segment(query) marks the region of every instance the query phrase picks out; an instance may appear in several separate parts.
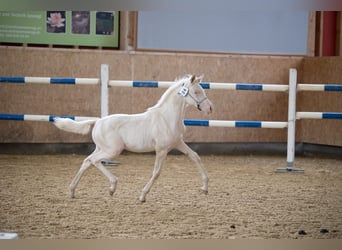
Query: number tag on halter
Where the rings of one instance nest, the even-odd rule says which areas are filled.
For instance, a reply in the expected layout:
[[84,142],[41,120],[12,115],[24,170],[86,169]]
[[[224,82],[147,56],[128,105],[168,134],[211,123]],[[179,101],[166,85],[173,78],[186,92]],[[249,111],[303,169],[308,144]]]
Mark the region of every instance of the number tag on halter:
[[188,95],[189,89],[187,87],[183,86],[179,92],[177,93],[184,97]]

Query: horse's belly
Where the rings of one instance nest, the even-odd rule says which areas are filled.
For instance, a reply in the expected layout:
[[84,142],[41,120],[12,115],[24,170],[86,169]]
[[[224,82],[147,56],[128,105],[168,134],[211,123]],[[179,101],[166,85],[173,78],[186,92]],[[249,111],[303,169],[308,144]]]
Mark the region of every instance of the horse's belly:
[[129,139],[131,140],[124,139],[123,142],[124,140],[125,149],[129,151],[136,152],[150,152],[155,150],[155,142],[154,144],[153,140],[145,140],[141,138],[137,137],[133,138]]

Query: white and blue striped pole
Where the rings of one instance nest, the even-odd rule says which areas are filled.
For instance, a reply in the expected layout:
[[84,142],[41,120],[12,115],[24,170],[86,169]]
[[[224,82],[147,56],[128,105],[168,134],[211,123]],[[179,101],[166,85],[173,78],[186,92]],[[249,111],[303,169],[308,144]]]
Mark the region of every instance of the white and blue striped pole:
[[[217,127],[227,127],[250,128],[279,128],[279,129],[287,127],[287,122],[258,121],[236,121],[214,120],[204,120],[186,119],[183,121],[185,126],[194,126]],[[77,121],[90,120],[96,120],[100,118],[98,117],[71,116],[44,115],[19,114],[0,114],[0,120],[6,120],[29,121],[40,121],[53,122],[55,117],[69,118]]]
[[18,234],[16,233],[6,233],[0,232],[0,240],[8,240],[15,239],[19,239]]
[[[183,123],[187,126],[193,126],[216,127],[225,127],[248,128],[269,128],[282,129],[288,127],[288,122],[272,121],[246,121],[224,120],[204,120],[188,119],[184,119]],[[6,120],[29,121],[42,121],[53,122],[55,117],[69,118],[77,121],[90,120],[96,120],[100,117],[77,116],[67,115],[60,115],[62,116],[54,115],[43,115],[21,114],[4,114],[0,114],[0,120]],[[297,119],[342,119],[342,113],[336,112],[297,112],[296,115]]]
[[[240,90],[263,91],[273,91],[286,92],[288,89],[288,85],[268,84],[259,84],[237,83],[227,83],[203,82],[199,84],[205,89],[212,89],[235,90]],[[160,88],[167,88],[171,86],[174,82],[170,81],[142,81],[120,80],[109,80],[109,86],[118,87],[137,87]]]
[[[263,84],[241,83],[228,83],[206,82],[202,82],[201,85],[204,89],[210,89],[233,90],[238,90],[261,91],[268,91],[285,92],[289,90],[289,85],[275,84]],[[120,80],[109,80],[109,86],[118,87],[136,87],[159,88],[167,88],[175,82],[169,81],[142,81]],[[342,91],[342,85],[336,84],[298,84],[297,91]]]
[[90,85],[94,84],[95,85],[99,83],[101,81],[97,78],[69,78],[49,77],[28,77],[8,76],[0,76],[0,82],[15,83],[27,83],[36,84],[34,83],[41,84],[56,84],[77,85],[81,84],[85,85]]
[[[78,85],[82,84],[86,85],[91,84],[99,84],[101,81],[101,79],[95,78],[74,78],[52,77],[33,77],[11,76],[0,76],[0,82],[15,83],[45,84],[55,84]],[[264,91],[274,91],[285,92],[289,90],[289,85],[273,84],[264,84],[242,83],[228,83],[206,82],[202,82],[201,85],[204,89],[214,89],[237,90]],[[127,87],[137,87],[160,88],[167,88],[173,84],[173,81],[141,81],[119,80],[112,80],[108,81],[108,86]],[[301,83],[297,85],[297,91],[324,91],[328,92],[337,91],[342,91],[342,84],[313,84]]]
[[296,115],[296,119],[342,119],[342,112],[297,112]]
[[174,82],[170,81],[140,81],[122,80],[110,80],[108,84],[109,86],[118,87],[132,87],[137,88],[141,87],[150,88],[167,88],[171,86]]
[[342,85],[336,84],[308,84],[302,83],[297,85],[297,91],[320,91],[331,92],[342,91]]
[[46,115],[42,115],[22,114],[0,114],[0,120],[6,120],[25,121],[36,121],[53,122],[55,117],[68,118],[69,118],[76,121],[92,120],[96,120],[100,118],[97,117],[93,117],[77,116],[66,116]]
[[195,126],[216,127],[226,127],[247,128],[269,128],[282,129],[287,127],[287,122],[265,121],[240,121],[218,120],[195,120],[185,119],[184,121],[184,125],[189,126]]

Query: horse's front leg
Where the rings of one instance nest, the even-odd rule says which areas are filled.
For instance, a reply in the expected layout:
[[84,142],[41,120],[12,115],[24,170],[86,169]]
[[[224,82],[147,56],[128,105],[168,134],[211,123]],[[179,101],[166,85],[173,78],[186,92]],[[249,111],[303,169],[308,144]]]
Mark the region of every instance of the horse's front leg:
[[195,163],[201,175],[203,184],[202,188],[201,188],[204,193],[207,194],[208,192],[208,182],[209,180],[207,172],[202,163],[200,158],[197,153],[192,150],[189,146],[184,143],[184,141],[182,141],[177,145],[176,149],[177,149],[186,155],[188,155]]
[[149,192],[154,182],[158,177],[160,174],[163,162],[165,159],[167,155],[168,151],[166,150],[156,151],[156,156],[154,168],[151,179],[149,181],[145,186],[142,191],[141,195],[140,195],[139,199],[141,202],[145,202],[146,200],[146,196]]

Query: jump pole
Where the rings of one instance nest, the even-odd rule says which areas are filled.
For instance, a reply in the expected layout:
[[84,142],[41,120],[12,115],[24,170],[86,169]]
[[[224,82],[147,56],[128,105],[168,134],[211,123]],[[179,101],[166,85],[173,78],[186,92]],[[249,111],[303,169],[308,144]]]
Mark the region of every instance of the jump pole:
[[288,111],[288,127],[287,150],[287,167],[285,168],[278,168],[274,171],[277,173],[284,173],[288,172],[299,173],[303,173],[304,171],[303,169],[299,169],[294,167],[295,147],[295,134],[296,112],[296,105],[297,83],[297,70],[292,68],[291,68],[289,74],[289,88]]
[[0,232],[0,240],[7,239],[7,240],[12,239],[19,239],[18,234],[16,233],[4,233]]

